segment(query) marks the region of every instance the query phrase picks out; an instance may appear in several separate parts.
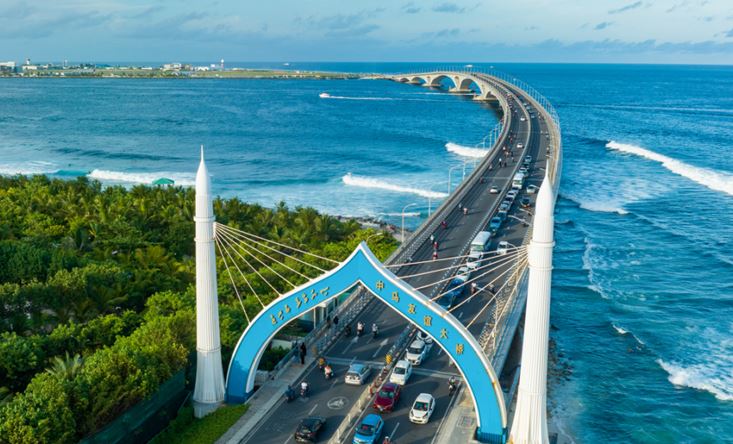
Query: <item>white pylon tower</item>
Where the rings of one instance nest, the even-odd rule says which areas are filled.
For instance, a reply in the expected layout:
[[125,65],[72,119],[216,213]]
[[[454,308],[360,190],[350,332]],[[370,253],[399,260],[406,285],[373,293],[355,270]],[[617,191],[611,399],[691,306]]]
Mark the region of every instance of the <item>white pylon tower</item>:
[[546,176],[538,193],[535,210],[532,239],[528,248],[529,278],[520,375],[517,402],[509,442],[513,444],[545,444],[549,442],[547,425],[546,402],[550,306],[551,294],[552,258],[554,243],[554,207],[555,197],[550,179]]
[[222,368],[218,306],[216,264],[214,238],[214,219],[210,178],[204,159],[204,151],[202,145],[200,163],[197,173],[195,185],[195,218],[196,270],[196,334],[197,366],[195,386],[193,397],[194,415],[200,418],[217,409],[224,400],[224,381]]

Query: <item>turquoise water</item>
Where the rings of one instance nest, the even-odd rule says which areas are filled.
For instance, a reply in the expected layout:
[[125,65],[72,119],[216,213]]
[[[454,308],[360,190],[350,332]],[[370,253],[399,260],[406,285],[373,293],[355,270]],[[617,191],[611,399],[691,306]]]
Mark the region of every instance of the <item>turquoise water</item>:
[[[507,65],[499,67],[534,85],[552,101],[562,118],[565,160],[557,216],[552,322],[561,362],[571,366],[567,378],[555,379],[550,398],[554,417],[577,442],[733,442],[733,80],[733,68],[593,65]],[[464,98],[385,81],[249,80],[0,79],[0,174],[41,173],[70,177],[84,173],[109,183],[134,184],[168,176],[184,186],[192,184],[200,143],[205,145],[216,192],[270,205],[282,200],[291,205],[309,205],[334,214],[380,217],[398,224],[401,208],[411,204],[406,223],[414,227],[446,192],[449,168],[455,184],[476,159],[466,156],[497,121],[495,111]],[[375,72],[415,68],[391,64],[315,64],[290,68]]]

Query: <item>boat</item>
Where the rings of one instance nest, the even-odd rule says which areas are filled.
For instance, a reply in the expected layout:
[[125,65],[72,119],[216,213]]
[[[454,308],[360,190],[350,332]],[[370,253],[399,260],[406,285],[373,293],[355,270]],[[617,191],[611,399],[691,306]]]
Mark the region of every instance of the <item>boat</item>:
[[319,97],[322,98],[329,98],[331,97],[330,94],[326,93],[327,92],[323,92],[319,94]]
[[473,65],[472,64],[468,64],[463,67],[467,68],[473,68]]

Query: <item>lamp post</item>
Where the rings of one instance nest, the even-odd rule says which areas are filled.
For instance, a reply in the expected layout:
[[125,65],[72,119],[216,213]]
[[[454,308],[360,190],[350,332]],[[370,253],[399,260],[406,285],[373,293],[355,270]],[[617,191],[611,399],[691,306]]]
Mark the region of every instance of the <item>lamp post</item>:
[[384,234],[383,230],[378,232],[370,235],[365,239],[365,243],[367,243],[367,246],[369,241],[372,238],[380,236]]
[[412,206],[416,206],[416,204],[414,203],[410,203],[403,207],[401,214],[402,219],[401,232],[401,242],[404,243],[405,239],[405,226],[404,228],[405,222],[405,210],[410,207]]
[[448,193],[450,196],[452,183],[451,178],[452,171],[457,168],[459,168],[463,165],[456,165],[456,166],[449,168],[448,175]]

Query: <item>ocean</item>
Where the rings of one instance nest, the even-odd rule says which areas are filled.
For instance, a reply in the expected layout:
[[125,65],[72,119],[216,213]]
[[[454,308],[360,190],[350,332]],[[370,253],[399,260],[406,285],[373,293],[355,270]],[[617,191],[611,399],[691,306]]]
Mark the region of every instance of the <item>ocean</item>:
[[[557,209],[551,333],[563,373],[553,377],[549,402],[554,421],[577,442],[694,443],[733,442],[733,127],[733,67],[703,66],[508,64],[495,66],[533,85],[555,105],[563,124],[564,164]],[[311,206],[331,214],[375,217],[400,225],[404,209],[406,226],[416,227],[448,192],[449,170],[453,188],[485,152],[480,143],[498,121],[496,111],[467,98],[381,80],[264,80],[0,79],[0,174],[46,174],[59,177],[86,175],[108,184],[133,185],[167,177],[186,187],[193,183],[200,145],[204,145],[215,192],[270,206],[282,200],[290,206]],[[290,69],[378,72],[431,68],[429,64],[291,64]],[[282,67],[277,64],[257,64],[261,67]]]

